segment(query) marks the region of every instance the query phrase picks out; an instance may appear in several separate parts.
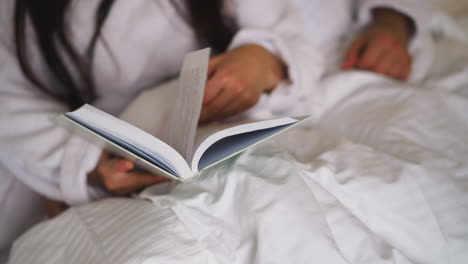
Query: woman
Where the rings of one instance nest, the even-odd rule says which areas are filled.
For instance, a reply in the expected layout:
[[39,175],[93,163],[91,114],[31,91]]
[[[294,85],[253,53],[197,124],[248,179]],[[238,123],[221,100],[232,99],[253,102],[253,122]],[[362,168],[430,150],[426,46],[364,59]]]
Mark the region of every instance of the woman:
[[[0,45],[0,79],[2,84],[0,88],[0,170],[2,185],[10,187],[2,192],[3,201],[0,238],[2,247],[22,230],[24,219],[29,219],[31,203],[20,207],[21,197],[31,196],[36,201],[33,191],[52,200],[63,201],[70,205],[78,204],[105,196],[108,191],[122,195],[165,180],[155,176],[130,171],[133,167],[133,162],[109,157],[99,148],[85,141],[54,123],[53,118],[87,102],[116,116],[143,89],[154,87],[177,74],[184,53],[210,45],[219,54],[210,60],[210,75],[206,87],[201,121],[216,120],[246,111],[256,105],[252,110],[262,116],[288,115],[303,111],[300,104],[305,92],[298,87],[310,77],[302,73],[314,61],[305,44],[296,32],[297,24],[294,20],[293,9],[288,1],[245,0],[231,1],[212,0],[198,1],[72,1],[52,0],[39,2],[31,0],[8,0],[1,3],[2,35]],[[105,189],[88,185],[87,181],[96,181]],[[289,102],[295,102],[296,107],[288,107]]]

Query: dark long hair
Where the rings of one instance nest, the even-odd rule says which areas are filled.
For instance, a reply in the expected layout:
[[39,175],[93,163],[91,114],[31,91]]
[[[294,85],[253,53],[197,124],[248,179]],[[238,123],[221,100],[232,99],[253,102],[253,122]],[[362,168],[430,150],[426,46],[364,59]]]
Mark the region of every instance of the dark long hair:
[[[68,37],[68,28],[66,24],[66,16],[71,0],[16,0],[14,20],[15,43],[18,62],[26,78],[45,94],[64,103],[72,110],[86,103],[92,103],[97,97],[96,90],[93,80],[92,62],[96,43],[98,39],[103,25],[111,10],[115,0],[101,0],[94,15],[94,31],[84,54],[80,54],[73,45]],[[212,47],[215,51],[222,52],[227,48],[235,32],[235,28],[227,23],[222,13],[223,0],[184,0],[188,13],[187,20],[191,25],[199,41]],[[28,18],[36,35],[38,48],[45,64],[55,79],[52,83],[45,84],[33,69],[28,59],[28,45],[31,39],[27,37],[26,31]]]

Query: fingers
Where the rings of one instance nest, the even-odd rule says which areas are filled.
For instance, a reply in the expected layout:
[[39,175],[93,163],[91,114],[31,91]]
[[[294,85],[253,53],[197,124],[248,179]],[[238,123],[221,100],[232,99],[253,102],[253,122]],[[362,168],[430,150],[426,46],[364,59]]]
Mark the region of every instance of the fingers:
[[[203,109],[201,117],[201,123],[210,122],[210,121],[219,120],[229,117],[239,112],[248,108],[248,106],[244,104],[242,100],[229,100],[224,104],[214,105],[210,105]],[[217,110],[212,110],[215,109]]]
[[124,172],[131,170],[135,167],[135,165],[133,161],[131,161],[123,159],[116,159],[116,165],[118,170]]
[[262,93],[271,91],[283,80],[287,77],[283,61],[269,51],[258,45],[253,44],[239,47],[212,58],[209,63],[208,77],[208,81],[205,88],[202,112],[200,118],[200,122],[217,119],[235,114],[243,111],[257,102]]
[[100,157],[99,162],[100,165],[103,165],[104,169],[108,170],[127,171],[128,171],[134,168],[134,162],[125,159],[121,159],[106,151],[103,151]]
[[356,63],[358,68],[370,70],[375,70],[378,64],[382,62],[382,60],[385,56],[388,51],[388,47],[387,43],[386,43],[379,39],[380,40],[371,41],[367,44],[365,50],[363,50],[362,56],[359,58],[357,63]]
[[381,59],[375,64],[377,65],[368,68],[366,69],[372,70],[378,73],[380,73],[386,75],[390,73],[393,69],[393,67],[397,67],[398,65],[398,59],[391,53],[384,53]]
[[219,111],[225,107],[233,99],[231,89],[233,80],[229,76],[225,75],[224,76],[222,72],[218,72],[214,78],[213,82],[207,85],[207,89],[217,90],[219,91],[215,97],[214,97],[204,105],[202,112],[205,113],[210,113],[215,114],[215,111]]
[[204,104],[200,119],[201,123],[209,121],[222,119],[243,111],[256,104],[260,96],[255,94],[254,90],[248,88],[246,84],[241,81],[238,77],[227,71],[221,70],[216,72],[205,89],[213,91],[217,91],[217,94]]
[[411,72],[411,68],[412,62],[411,63],[411,58],[409,55],[407,63],[402,66],[402,69],[399,76],[401,80],[408,80],[410,76]]
[[211,77],[208,81],[206,85],[204,95],[203,102],[204,106],[209,104],[217,98],[222,92],[222,90],[230,80],[229,79],[229,73],[225,70],[220,70],[214,72]]
[[356,40],[353,43],[348,51],[344,62],[342,66],[345,70],[355,67],[359,59],[361,50],[364,48],[365,44],[365,37],[361,37]]
[[408,38],[401,34],[399,27],[391,23],[371,23],[369,27],[354,41],[350,48],[342,65],[343,69],[357,68],[383,74],[389,77],[402,80],[406,80],[409,76],[411,72],[411,56],[408,50]]
[[409,77],[411,64],[410,56],[402,51],[395,51],[385,53],[374,69],[375,72],[379,73],[398,80],[405,80]]
[[[389,77],[401,80],[406,80],[409,76],[411,69],[411,57],[406,48],[389,36],[381,35],[378,37],[366,39],[364,44],[359,45],[364,48],[360,57],[358,57],[353,67],[371,71],[385,75]],[[353,52],[355,52],[357,45],[355,45]],[[350,55],[353,61],[354,59],[354,55]]]
[[210,59],[208,66],[208,75],[207,79],[208,79],[205,89],[204,93],[203,104],[207,104],[211,102],[220,93],[223,86],[223,82],[225,82],[225,74],[217,72],[219,65],[223,58],[223,55],[219,55]]
[[112,188],[111,192],[120,195],[127,195],[144,188],[155,184],[162,183],[170,181],[170,179],[159,176],[143,173],[126,173],[120,180],[120,187]]
[[119,195],[127,195],[131,193],[152,185],[165,182],[170,181],[169,179],[163,177],[145,173],[138,173],[122,173],[118,174],[113,177],[109,178],[109,180],[106,184],[107,189],[112,193]]
[[409,77],[411,73],[412,61],[412,60],[411,56],[407,50],[404,50],[400,53],[401,57],[399,60],[399,73],[394,77],[401,80],[408,80]]
[[112,193],[119,195],[126,195],[151,185],[168,181],[169,179],[151,174],[138,172],[130,172],[135,166],[134,161],[130,161],[125,159],[117,158],[106,152],[103,152],[98,167],[100,185]]
[[130,171],[135,167],[134,162],[129,160],[118,158],[108,158],[104,160],[103,160],[101,165],[101,174],[112,174]]
[[102,168],[101,169],[112,172],[125,172],[131,170],[135,167],[135,165],[134,161],[132,161],[125,159],[120,158],[106,151],[103,151],[99,162]]
[[211,58],[210,59],[208,65],[207,76],[208,74],[208,79],[210,78],[218,67],[219,63],[222,61],[223,57],[223,55],[217,55],[219,56],[215,56]]
[[400,60],[396,59],[395,58],[392,64],[391,64],[389,68],[385,74],[386,75],[391,77],[395,79],[401,79],[402,65]]
[[170,179],[163,177],[150,174],[140,173],[130,173],[129,178],[133,180],[132,186],[133,185],[135,189],[137,189],[158,183],[160,183],[170,181]]

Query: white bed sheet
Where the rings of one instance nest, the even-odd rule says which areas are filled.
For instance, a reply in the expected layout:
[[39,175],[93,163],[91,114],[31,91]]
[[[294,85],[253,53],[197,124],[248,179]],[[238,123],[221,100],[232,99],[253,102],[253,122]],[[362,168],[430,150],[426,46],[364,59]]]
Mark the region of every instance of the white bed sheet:
[[[202,232],[213,240],[210,244],[223,245],[208,249],[221,259],[228,259],[227,263],[309,263],[313,260],[323,263],[468,263],[468,154],[468,58],[463,44],[444,40],[434,44],[434,65],[424,82],[416,84],[402,84],[371,73],[353,72],[334,74],[323,81],[324,96],[321,114],[309,126],[294,130],[243,155],[233,164],[208,173],[205,179],[194,186],[186,185],[178,186],[169,197],[149,196],[158,204],[163,200],[173,208],[181,220],[194,232]],[[439,67],[444,58],[452,60],[446,67]],[[439,69],[444,73],[436,74]]]
[[423,82],[404,84],[367,72],[347,72],[328,76],[321,84],[324,90],[322,101],[315,120],[263,144],[210,171],[191,184],[178,185],[167,195],[160,195],[160,187],[147,190],[143,196],[153,201],[150,208],[146,202],[114,200],[76,208],[53,221],[35,227],[16,242],[10,263],[64,263],[80,263],[80,255],[95,261],[105,260],[112,263],[227,263],[468,263],[468,59],[464,42],[444,40],[435,43],[433,51],[434,65]]

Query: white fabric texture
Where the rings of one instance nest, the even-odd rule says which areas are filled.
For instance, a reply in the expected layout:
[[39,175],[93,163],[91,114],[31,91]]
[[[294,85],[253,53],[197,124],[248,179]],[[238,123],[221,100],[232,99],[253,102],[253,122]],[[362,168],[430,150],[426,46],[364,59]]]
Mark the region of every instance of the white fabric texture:
[[[35,227],[16,242],[9,263],[71,263],[159,263],[162,259],[169,263],[334,263],[435,263],[465,263],[468,258],[468,73],[467,42],[440,37],[434,42],[433,57],[438,59],[428,71],[432,74],[419,83],[400,83],[379,75],[357,71],[332,74],[322,80],[321,107],[313,120],[303,126],[281,135],[207,172],[193,183],[177,185],[164,194],[159,186],[147,189],[141,196],[153,203],[137,200],[108,200],[71,209],[58,218]],[[431,21],[435,25],[442,20]],[[463,31],[453,28],[452,32]]]
[[[40,199],[39,195],[32,191],[14,176],[14,175],[3,173],[0,176],[0,199],[1,203],[0,218],[0,222],[4,228],[0,228],[0,251],[8,249],[12,241],[37,222],[46,219],[43,210],[44,207],[42,199]],[[3,263],[0,257],[0,263]]]
[[[419,91],[413,87],[402,87],[397,85],[379,88],[375,86],[368,88],[377,90],[370,96],[349,96],[340,103],[340,107],[314,129],[297,129],[279,137],[205,174],[196,182],[178,185],[168,195],[159,195],[149,188],[143,196],[153,201],[154,208],[139,200],[120,201],[104,201],[71,210],[55,220],[37,226],[17,241],[9,263],[33,263],[39,259],[48,263],[101,262],[103,258],[112,263],[157,263],[157,259],[169,259],[178,264],[203,259],[203,263],[309,263],[311,259],[325,263],[466,263],[468,242],[468,230],[465,224],[468,217],[468,168],[463,159],[468,155],[466,140],[468,121],[459,119],[459,114],[468,110],[467,98],[433,91]],[[170,225],[163,219],[154,219],[165,212],[171,212]],[[162,245],[167,244],[179,250],[161,250]],[[87,239],[91,233],[96,239]],[[61,250],[57,250],[57,243],[61,244]],[[135,233],[135,228],[144,230]],[[187,229],[178,229],[182,225]]]

